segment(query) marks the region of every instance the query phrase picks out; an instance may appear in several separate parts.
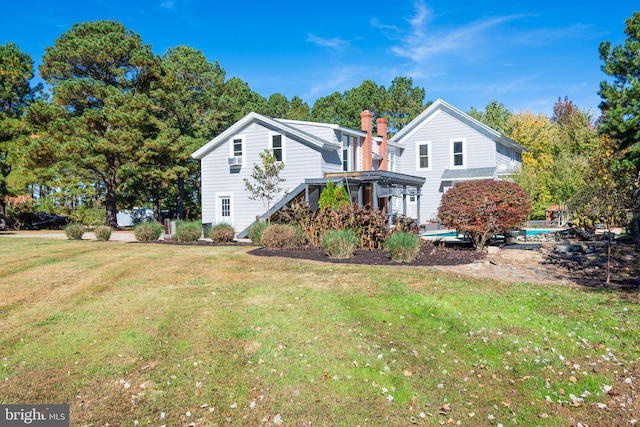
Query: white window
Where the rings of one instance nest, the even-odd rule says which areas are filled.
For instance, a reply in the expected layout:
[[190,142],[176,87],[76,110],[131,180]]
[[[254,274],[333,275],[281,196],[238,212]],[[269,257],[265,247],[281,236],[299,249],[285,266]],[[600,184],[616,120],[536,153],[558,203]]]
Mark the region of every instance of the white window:
[[353,135],[352,140],[352,144],[354,149],[355,157],[354,161],[355,165],[354,164],[353,170],[362,170],[362,149],[364,142],[365,138],[363,137],[359,138]]
[[342,170],[346,172],[350,171],[350,157],[351,159],[350,152],[351,154],[350,147],[350,139],[348,134],[342,133]]
[[416,145],[416,170],[430,170],[432,161],[431,156],[431,141],[425,142],[418,142]]
[[387,167],[389,171],[394,172],[395,172],[396,168],[396,160],[395,149],[391,148],[388,148],[388,156]]
[[216,194],[216,223],[224,223],[233,224],[233,198],[231,194]]
[[285,162],[285,136],[281,134],[274,133],[270,133],[269,138],[269,148],[272,152],[277,161],[281,162]]
[[229,151],[230,163],[232,158],[235,159],[234,164],[239,165],[241,164],[244,165],[246,155],[245,148],[245,135],[236,135],[231,138],[230,143],[230,153]]
[[457,139],[450,139],[451,147],[451,168],[462,168],[466,167],[466,140],[461,138]]

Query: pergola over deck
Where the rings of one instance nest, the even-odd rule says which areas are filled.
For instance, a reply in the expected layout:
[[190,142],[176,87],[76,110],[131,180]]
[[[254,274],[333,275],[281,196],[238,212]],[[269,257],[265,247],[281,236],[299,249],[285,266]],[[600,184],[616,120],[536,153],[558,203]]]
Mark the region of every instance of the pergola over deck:
[[362,206],[369,204],[375,209],[384,209],[392,224],[394,214],[393,209],[392,197],[402,197],[402,215],[407,216],[407,196],[415,196],[417,207],[417,223],[421,224],[419,219],[421,190],[426,178],[380,170],[364,171],[333,173],[327,173],[323,178],[305,179],[305,199],[313,210],[317,209],[319,195],[330,180],[335,185],[342,184],[349,194],[352,201]]

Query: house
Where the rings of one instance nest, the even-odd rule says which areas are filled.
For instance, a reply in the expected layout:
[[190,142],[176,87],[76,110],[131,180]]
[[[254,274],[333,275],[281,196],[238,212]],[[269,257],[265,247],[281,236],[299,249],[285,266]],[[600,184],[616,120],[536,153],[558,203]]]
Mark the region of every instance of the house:
[[[421,219],[435,222],[442,195],[457,182],[484,179],[506,179],[521,168],[523,147],[489,127],[443,101],[438,99],[400,131],[389,142],[390,150],[395,150],[395,167],[399,172],[426,178],[422,190]],[[416,218],[417,208],[413,197],[409,199],[408,215]]]
[[387,120],[379,117],[376,122],[379,137],[372,134],[372,114],[366,110],[361,113],[361,130],[355,130],[332,124],[270,118],[256,113],[250,113],[191,155],[201,161],[202,197],[202,221],[204,226],[222,222],[230,223],[242,235],[257,216],[266,216],[266,208],[260,201],[250,200],[243,180],[250,177],[254,164],[260,164],[259,154],[269,148],[276,158],[285,164],[280,176],[285,179],[281,202],[273,207],[272,212],[297,198],[307,200],[315,209],[322,188],[329,181],[345,184],[354,202],[384,209],[391,219],[399,212],[423,222],[435,219],[442,194],[457,181],[472,179],[498,178],[512,173],[520,167],[522,147],[439,99],[391,139],[387,140]]

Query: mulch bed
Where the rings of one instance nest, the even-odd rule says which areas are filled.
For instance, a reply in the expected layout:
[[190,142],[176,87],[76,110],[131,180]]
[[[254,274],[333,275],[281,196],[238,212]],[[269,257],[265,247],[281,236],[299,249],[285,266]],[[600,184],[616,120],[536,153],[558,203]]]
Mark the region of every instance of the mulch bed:
[[[356,250],[352,258],[342,259],[336,259],[330,258],[321,247],[307,247],[277,250],[272,250],[262,247],[258,247],[248,252],[250,255],[270,257],[281,257],[341,264],[382,265],[433,266],[449,266],[473,263],[473,262],[487,258],[484,253],[475,251],[470,245],[462,244],[448,244],[440,246],[427,244],[423,246],[420,252],[412,262],[400,262],[392,261],[389,252],[385,250]],[[214,245],[210,242],[202,241],[185,243],[174,240],[157,240],[148,242],[136,241],[129,243],[144,243],[169,245],[200,246],[255,246],[251,243],[235,242]]]
[[464,264],[468,264],[485,258],[485,254],[478,252],[471,248],[465,247],[438,247],[430,245],[425,245],[421,250],[416,259],[410,262],[400,262],[392,261],[389,253],[385,250],[356,250],[354,254],[351,258],[343,259],[337,259],[329,258],[327,254],[320,248],[310,247],[299,249],[275,250],[271,250],[263,248],[258,248],[250,251],[247,253],[257,256],[274,256],[342,264],[384,265],[431,266],[447,266]]

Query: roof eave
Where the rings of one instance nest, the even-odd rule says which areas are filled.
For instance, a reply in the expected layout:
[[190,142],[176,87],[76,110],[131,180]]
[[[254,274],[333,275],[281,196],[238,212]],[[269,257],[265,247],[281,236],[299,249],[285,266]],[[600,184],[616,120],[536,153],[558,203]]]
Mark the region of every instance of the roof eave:
[[253,121],[259,121],[278,129],[285,133],[296,136],[301,139],[306,141],[317,148],[328,151],[340,150],[341,145],[324,140],[301,130],[297,129],[289,124],[264,116],[254,112],[251,112],[230,127],[219,135],[211,140],[202,147],[191,154],[193,158],[201,160],[204,157],[219,144],[223,142]]

